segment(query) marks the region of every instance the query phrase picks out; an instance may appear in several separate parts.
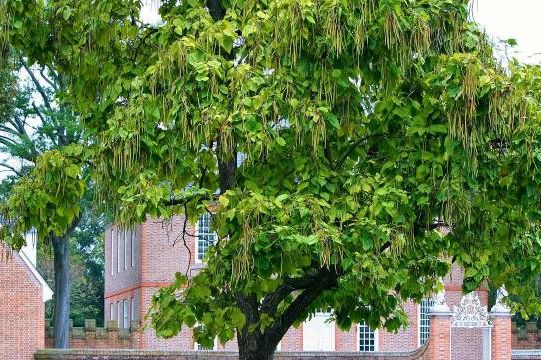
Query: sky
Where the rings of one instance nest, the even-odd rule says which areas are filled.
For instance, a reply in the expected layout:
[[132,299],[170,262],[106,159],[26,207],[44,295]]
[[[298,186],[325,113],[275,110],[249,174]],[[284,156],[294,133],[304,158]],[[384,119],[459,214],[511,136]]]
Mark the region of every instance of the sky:
[[516,57],[524,62],[537,64],[541,64],[541,23],[539,15],[541,12],[541,0],[475,0],[473,4],[473,19],[478,22],[493,39],[499,39],[503,40],[512,38],[517,40],[518,45],[510,55]]

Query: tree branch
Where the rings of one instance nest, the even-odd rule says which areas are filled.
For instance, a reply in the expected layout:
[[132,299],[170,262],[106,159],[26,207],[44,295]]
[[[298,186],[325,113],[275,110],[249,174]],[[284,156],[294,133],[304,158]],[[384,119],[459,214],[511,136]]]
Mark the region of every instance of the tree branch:
[[302,292],[274,322],[265,333],[265,335],[267,346],[276,346],[281,338],[284,336],[287,331],[297,319],[298,313],[305,309],[326,290],[337,286],[337,281],[341,274],[338,270],[324,268],[321,270],[317,278],[317,282],[313,285]]
[[279,304],[289,295],[294,291],[306,289],[315,284],[319,280],[318,275],[313,276],[308,276],[297,278],[285,278],[283,285],[279,287],[276,291],[266,296],[263,301],[260,309],[262,313],[266,313],[270,315],[274,315]]
[[52,108],[48,97],[45,91],[45,90],[39,82],[32,70],[30,69],[22,57],[19,58],[21,64],[29,75],[33,82],[37,90],[41,96],[47,109],[48,109],[52,111]]
[[58,87],[57,84],[56,84],[45,75],[44,70],[46,70],[42,67],[40,70],[40,74],[41,76],[44,80],[46,82],[56,91],[58,91]]
[[17,176],[22,177],[22,175],[18,170],[11,166],[4,163],[0,163],[0,166],[6,168],[10,171],[14,172]]

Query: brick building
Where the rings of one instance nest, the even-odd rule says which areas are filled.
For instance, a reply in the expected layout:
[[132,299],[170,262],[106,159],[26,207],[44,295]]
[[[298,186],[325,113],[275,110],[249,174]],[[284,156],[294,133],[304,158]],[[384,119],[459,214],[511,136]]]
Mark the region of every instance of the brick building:
[[35,240],[30,234],[27,238],[27,245],[19,252],[13,251],[0,241],[0,358],[16,360],[31,360],[35,351],[44,347],[44,302],[52,298],[53,292],[38,272],[36,268],[36,255]]
[[[174,217],[171,221],[150,220],[132,229],[121,229],[116,226],[109,226],[106,231],[105,240],[105,321],[116,320],[121,331],[129,328],[132,321],[141,321],[147,312],[152,294],[159,288],[171,283],[175,272],[192,273],[202,266],[202,261],[206,250],[216,239],[210,228],[210,215],[200,216],[198,223],[189,225],[187,232],[196,236],[187,236],[185,246],[180,233],[185,219],[181,216]],[[331,322],[326,321],[328,317],[326,313],[317,314],[298,328],[291,328],[279,345],[280,351],[358,351],[369,352],[412,351],[418,349],[427,341],[430,330],[429,310],[432,302],[427,299],[420,304],[409,302],[404,306],[409,315],[410,325],[395,334],[380,330],[373,330],[364,324],[353,326],[349,332],[341,331]],[[476,348],[481,352],[491,341],[482,330],[468,331],[457,329],[452,332],[452,345],[457,359],[479,359],[479,354],[471,355],[471,349]],[[138,344],[132,346],[142,349],[195,350],[197,346],[192,339],[191,329],[183,329],[177,337],[167,340],[157,338],[151,329],[142,333]],[[451,274],[445,279],[446,301],[451,309],[459,304],[462,298],[461,287],[463,277],[461,271],[455,267]],[[488,304],[488,292],[482,289],[476,292],[482,306]],[[225,348],[216,343],[215,350],[236,350],[236,342],[229,342]]]

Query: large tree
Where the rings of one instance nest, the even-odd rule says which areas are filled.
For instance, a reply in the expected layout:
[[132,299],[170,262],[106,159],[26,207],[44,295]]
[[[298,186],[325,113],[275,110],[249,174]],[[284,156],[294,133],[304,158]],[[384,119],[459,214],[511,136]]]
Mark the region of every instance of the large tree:
[[[160,1],[160,24],[140,23],[140,1],[119,0],[26,2],[3,0],[8,22],[1,25],[5,42],[43,65],[53,61],[69,85],[64,98],[84,116],[86,129],[93,139],[88,147],[70,147],[41,157],[39,169],[18,185],[3,210],[14,223],[2,235],[17,246],[22,230],[36,225],[40,236],[66,231],[66,202],[81,196],[80,168],[90,167],[102,198],[113,206],[118,223],[143,222],[148,216],[166,218],[182,213],[191,221],[217,203],[213,222],[220,239],[206,257],[206,267],[190,280],[179,273],[174,284],[153,297],[152,324],[161,336],[177,335],[182,325],[197,326],[196,341],[208,346],[217,335],[223,343],[237,337],[241,359],[268,359],[287,330],[319,309],[331,309],[338,325],[347,328],[360,321],[394,330],[408,321],[401,305],[408,299],[418,300],[442,286],[438,279],[447,274],[453,261],[465,269],[464,291],[471,291],[486,281],[495,289],[503,284],[520,299],[516,307],[532,313],[541,309],[532,289],[527,286],[540,264],[539,230],[541,183],[539,174],[539,68],[511,62],[506,68],[497,62],[485,37],[469,19],[466,0],[214,0]],[[27,193],[29,186],[40,184],[47,196]],[[241,165],[235,160],[240,152],[247,158]]]

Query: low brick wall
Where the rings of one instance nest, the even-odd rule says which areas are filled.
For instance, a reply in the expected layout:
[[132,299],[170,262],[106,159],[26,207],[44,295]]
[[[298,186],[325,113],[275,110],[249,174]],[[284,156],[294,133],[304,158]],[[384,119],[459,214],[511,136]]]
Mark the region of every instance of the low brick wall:
[[[96,327],[96,321],[93,319],[86,319],[84,327],[74,327],[70,325],[69,336],[69,344],[71,349],[136,349],[140,347],[141,337],[140,322],[132,322],[130,329],[119,329],[117,321],[108,321],[106,327]],[[50,321],[46,318],[45,341],[45,348],[52,348],[54,341],[54,328],[50,326]]]
[[512,331],[512,349],[517,350],[522,350],[541,349],[541,329],[537,329],[537,324],[534,322],[529,322],[522,326],[517,326],[513,322]]
[[[53,349],[44,349],[35,353],[34,360],[149,360],[216,360],[220,359],[227,360],[238,360],[238,354],[230,352],[200,351],[199,352],[193,351],[188,352],[184,351],[175,352],[173,351],[149,351],[118,349],[71,349],[67,350]],[[331,360],[426,360],[433,360],[428,358],[427,345],[414,352],[380,353],[331,352],[277,352],[275,356],[275,360],[306,360],[310,359]]]

